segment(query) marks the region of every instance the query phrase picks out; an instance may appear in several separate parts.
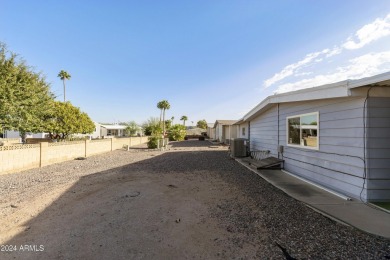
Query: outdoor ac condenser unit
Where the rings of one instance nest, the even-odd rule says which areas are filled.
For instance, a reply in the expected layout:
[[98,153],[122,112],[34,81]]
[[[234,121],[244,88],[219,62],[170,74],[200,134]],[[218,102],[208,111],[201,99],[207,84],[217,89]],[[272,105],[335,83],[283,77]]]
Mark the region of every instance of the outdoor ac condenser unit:
[[234,139],[231,139],[230,146],[231,152],[231,156],[234,157],[246,157],[247,155],[247,139],[243,138],[238,138]]

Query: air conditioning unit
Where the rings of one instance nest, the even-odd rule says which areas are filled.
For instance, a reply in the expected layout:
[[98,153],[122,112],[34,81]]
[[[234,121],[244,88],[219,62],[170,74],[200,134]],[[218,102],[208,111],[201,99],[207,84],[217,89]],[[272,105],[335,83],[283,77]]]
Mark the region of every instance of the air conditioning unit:
[[243,138],[234,138],[236,139],[231,139],[230,144],[231,156],[234,157],[246,157],[247,155],[247,146],[249,143],[247,139]]

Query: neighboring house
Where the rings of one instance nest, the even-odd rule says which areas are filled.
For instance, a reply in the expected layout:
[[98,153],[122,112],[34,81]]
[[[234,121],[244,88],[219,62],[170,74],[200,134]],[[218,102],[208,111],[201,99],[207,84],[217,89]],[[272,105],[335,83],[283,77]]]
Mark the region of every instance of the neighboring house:
[[237,128],[237,138],[244,138],[248,139],[249,137],[249,126],[248,122],[242,121],[244,120],[240,120],[234,123],[234,124]]
[[214,124],[212,123],[208,123],[207,126],[207,135],[209,138],[214,140],[216,138],[215,135],[215,131]]
[[101,136],[101,124],[96,122],[94,122],[95,126],[94,132],[91,135],[90,133],[91,138],[95,138],[94,139],[102,137]]
[[[93,138],[110,137],[122,137],[126,135],[126,126],[122,125],[113,124],[113,125],[106,124],[102,124],[95,122],[95,129],[93,133],[91,134],[73,134],[73,136],[78,137],[89,137]],[[13,131],[5,130],[4,133],[4,138],[19,138],[20,136],[19,132],[17,131]],[[48,133],[27,133],[26,138],[46,138],[48,137]],[[136,133],[138,135],[142,136],[142,128],[139,128]]]
[[[248,131],[250,142],[251,150],[269,150],[271,155],[285,160],[284,167],[287,171],[345,195],[366,201],[390,201],[390,72],[358,80],[348,80],[332,84],[280,94],[269,96],[244,116],[241,120],[240,126],[246,122],[249,127]],[[283,153],[278,153],[278,146],[283,146]]]
[[238,120],[218,120],[214,123],[215,135],[215,139],[219,141],[220,142],[228,144],[230,143],[230,139],[237,138],[237,126],[233,125]]
[[194,135],[201,136],[202,134],[202,133],[206,132],[205,129],[194,127],[195,128],[190,128],[186,130],[186,135],[191,135],[196,136]]
[[126,126],[122,125],[116,125],[118,124],[110,125],[106,125],[100,124],[100,136],[103,137],[121,137],[125,136],[125,132]]
[[[5,130],[3,136],[4,134],[4,138],[20,138],[20,132],[18,131],[9,130]],[[47,134],[48,133],[27,133],[26,136],[26,138],[45,138]]]

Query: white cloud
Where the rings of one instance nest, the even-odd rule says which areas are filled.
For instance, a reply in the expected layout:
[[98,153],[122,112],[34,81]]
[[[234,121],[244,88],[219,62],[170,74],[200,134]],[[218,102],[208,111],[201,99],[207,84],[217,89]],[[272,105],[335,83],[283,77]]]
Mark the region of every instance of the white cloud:
[[[353,50],[361,48],[370,43],[386,36],[390,35],[390,13],[384,19],[378,18],[373,22],[364,26],[355,33],[355,39],[352,37],[348,38],[341,46],[335,46],[331,49],[327,48],[319,52],[308,53],[302,60],[287,66],[270,78],[264,81],[263,86],[267,88],[284,79],[290,76],[305,76],[300,70],[316,63],[319,63],[329,58],[342,53],[344,49]],[[319,76],[315,82],[323,83],[321,82],[329,81]],[[303,84],[311,84],[312,79],[301,80]],[[283,86],[288,89],[290,85],[296,83],[288,83],[281,86]]]
[[381,18],[376,19],[373,23],[365,25],[355,33],[355,37],[350,37],[342,46],[346,49],[358,49],[363,47],[366,45],[383,37],[390,35],[390,13],[383,19],[379,19]]
[[293,75],[296,77],[307,76],[313,74],[313,72],[300,72],[302,73],[297,73]]
[[281,72],[277,73],[272,77],[271,78],[264,81],[264,87],[266,88],[287,77],[292,75],[296,72],[303,67],[307,66],[314,61],[315,63],[316,61],[317,63],[316,58],[322,54],[325,54],[329,52],[329,49],[324,49],[323,51],[311,53],[307,54],[304,59],[293,64],[291,64],[285,67]]
[[308,79],[304,79],[296,82],[284,84],[279,86],[275,92],[280,93],[313,87],[331,83],[337,82],[348,79],[357,79],[371,76],[385,72],[390,70],[390,51],[386,51],[388,52],[372,53],[366,54],[355,58],[350,60],[348,65],[336,68],[336,72],[328,74],[322,75],[318,75],[314,77]]
[[332,50],[331,50],[326,54],[326,58],[327,58],[340,54],[342,52],[342,48],[341,48],[338,46],[334,46]]

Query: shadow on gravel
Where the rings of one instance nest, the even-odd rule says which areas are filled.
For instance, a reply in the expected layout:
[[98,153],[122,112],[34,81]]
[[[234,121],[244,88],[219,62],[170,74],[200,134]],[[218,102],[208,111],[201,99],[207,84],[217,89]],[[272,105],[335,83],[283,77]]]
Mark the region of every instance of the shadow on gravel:
[[209,141],[205,140],[201,141],[197,140],[185,140],[187,141],[170,142],[171,147],[174,148],[188,148],[203,147],[207,147],[211,145],[211,144]]
[[[289,197],[227,156],[226,151],[195,151],[169,152],[141,161],[83,177],[43,211],[25,224],[26,229],[5,244],[12,245],[43,245],[46,249],[42,252],[27,252],[19,251],[3,255],[2,259],[76,259],[120,259],[147,258],[162,259],[171,257],[188,258],[192,257],[221,259],[232,258],[250,258],[245,251],[246,245],[257,249],[251,256],[265,259],[286,257],[286,251],[291,258],[333,259],[340,258],[384,259],[390,250],[390,241],[370,235],[336,223],[309,209],[301,203]],[[159,231],[160,221],[148,223],[147,229],[143,230],[136,223],[150,221],[143,218],[143,212],[157,210],[147,205],[139,205],[136,200],[146,196],[140,188],[163,183],[172,192],[178,191],[177,183],[166,183],[165,177],[171,174],[177,178],[188,178],[189,182],[196,181],[195,175],[206,180],[217,178],[222,180],[219,189],[229,188],[231,193],[244,197],[245,201],[232,198],[216,199],[210,210],[210,214],[230,236],[218,244],[214,237],[208,237],[203,234],[195,234],[203,237],[206,244],[216,243],[219,251],[207,252],[207,248],[188,248],[195,242],[191,240],[192,235],[175,245],[161,243],[165,235]],[[207,141],[196,141],[173,142],[172,147],[200,147],[210,145]],[[157,192],[148,200],[158,209],[158,199],[166,195]],[[188,190],[186,195],[190,199],[199,199],[195,190]],[[183,220],[178,219],[174,225],[183,224]],[[181,234],[186,234],[187,230],[180,230]],[[138,234],[136,238],[133,233]]]

